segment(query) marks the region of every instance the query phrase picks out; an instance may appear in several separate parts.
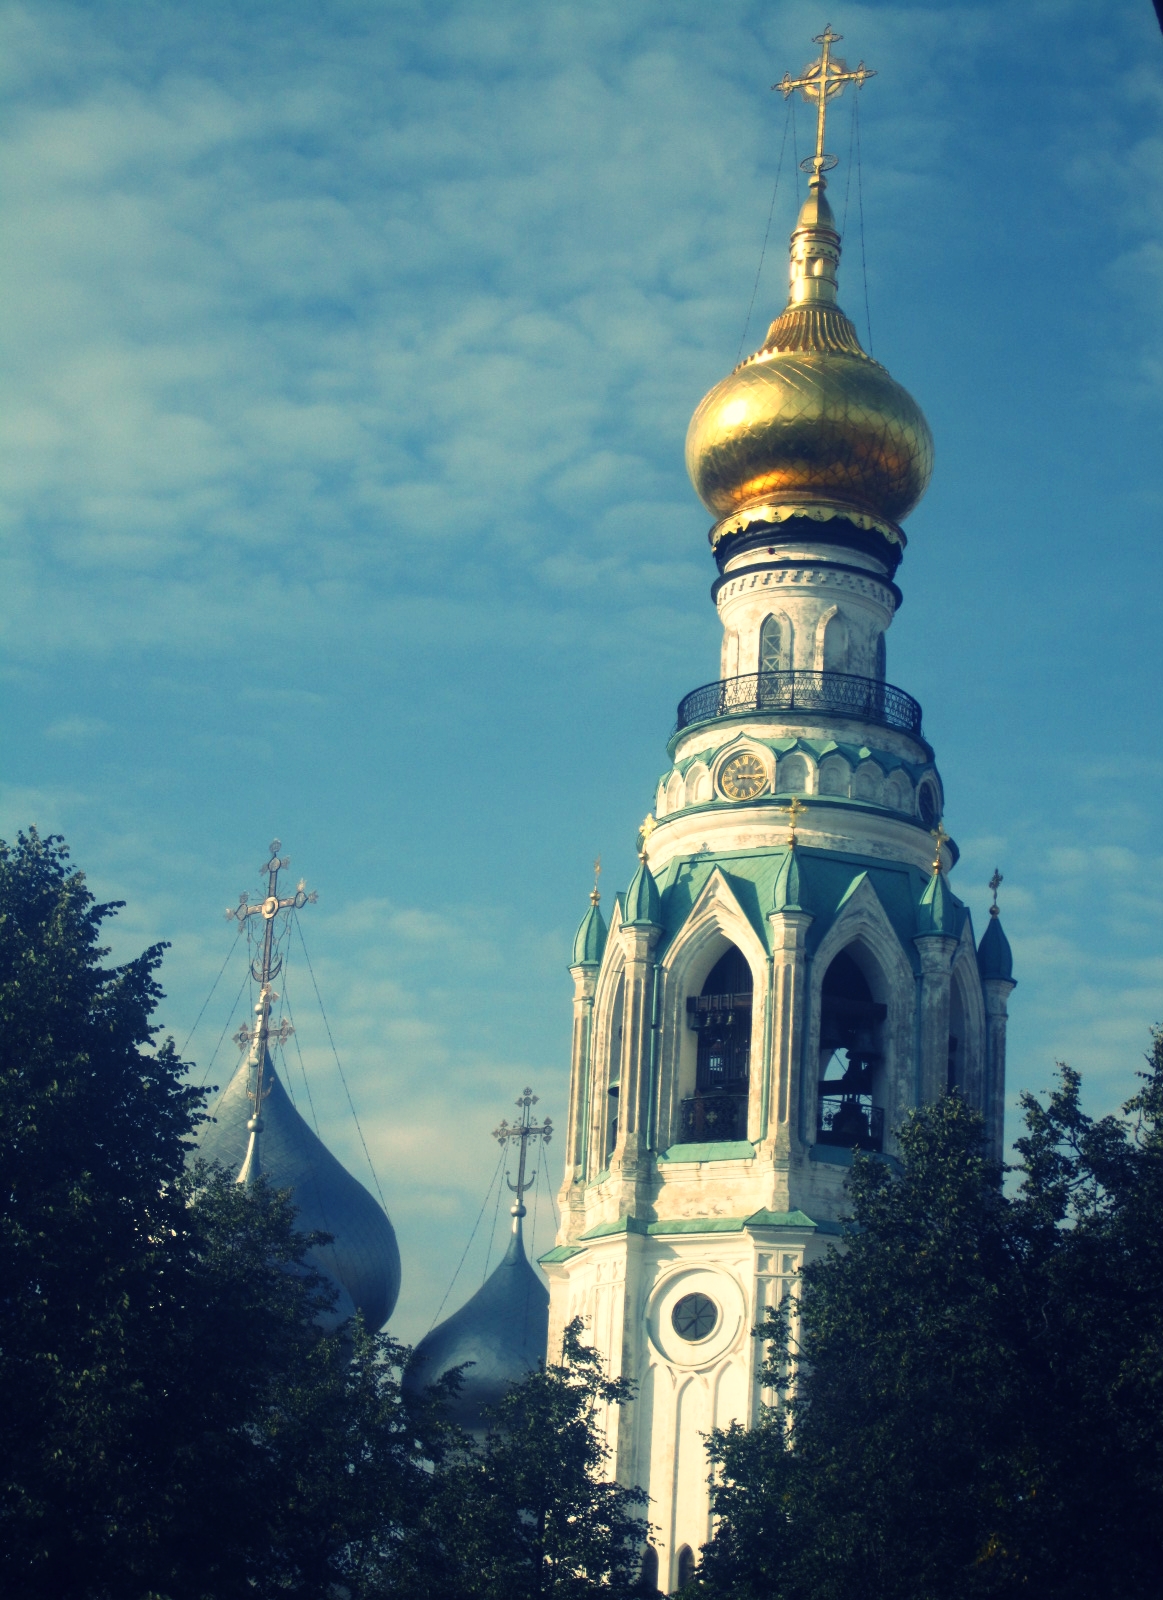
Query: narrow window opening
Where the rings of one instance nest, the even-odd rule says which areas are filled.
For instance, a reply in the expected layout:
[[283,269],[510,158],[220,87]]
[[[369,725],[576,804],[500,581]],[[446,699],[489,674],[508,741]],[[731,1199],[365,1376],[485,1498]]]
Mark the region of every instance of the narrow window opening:
[[821,1002],[820,1057],[816,1143],[878,1152],[884,1149],[884,1109],[877,1103],[882,1064],[881,1030],[888,1008],[874,1001],[867,980],[854,959],[843,951],[831,963],[823,981]]
[[690,1546],[685,1544],[678,1550],[677,1565],[677,1585],[680,1590],[693,1581],[695,1573],[695,1556]]
[[712,969],[699,995],[687,999],[688,1024],[698,1035],[695,1094],[681,1103],[681,1143],[732,1141],[746,1139],[752,1017],[753,983],[750,968],[740,951],[733,945]]
[[769,616],[763,623],[760,636],[759,669],[761,674],[773,673],[781,670],[782,661],[781,650],[781,632],[779,622],[775,617]]

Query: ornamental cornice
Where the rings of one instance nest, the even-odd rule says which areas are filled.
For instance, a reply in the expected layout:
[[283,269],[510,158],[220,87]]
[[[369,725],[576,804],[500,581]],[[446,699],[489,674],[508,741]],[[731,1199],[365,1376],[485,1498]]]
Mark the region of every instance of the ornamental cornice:
[[715,587],[715,602],[720,610],[725,602],[746,591],[765,588],[831,588],[843,590],[883,602],[886,590],[896,601],[898,593],[892,583],[871,574],[866,578],[850,569],[840,569],[823,564],[819,566],[778,567],[746,572],[720,579]]

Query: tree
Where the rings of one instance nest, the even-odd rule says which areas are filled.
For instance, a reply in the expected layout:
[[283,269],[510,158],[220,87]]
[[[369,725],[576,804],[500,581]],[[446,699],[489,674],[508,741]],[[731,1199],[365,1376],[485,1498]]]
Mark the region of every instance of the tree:
[[1010,1199],[1001,1192],[1001,1172],[983,1157],[981,1120],[954,1094],[911,1117],[901,1132],[902,1171],[858,1157],[851,1179],[852,1220],[843,1248],[806,1270],[794,1317],[774,1318],[765,1326],[767,1382],[782,1396],[757,1429],[721,1431],[711,1442],[717,1532],[705,1551],[698,1583],[710,1595],[796,1597],[899,1597],[1143,1595],[1156,1593],[1163,1539],[1163,1043],[1157,1036],[1142,1089],[1118,1116],[1092,1121],[1080,1109],[1078,1076],[1066,1068],[1047,1105],[1026,1096],[1019,1187]]
[[605,1378],[598,1352],[582,1344],[580,1319],[565,1329],[561,1362],[532,1371],[494,1410],[490,1430],[481,1446],[464,1439],[438,1470],[436,1491],[418,1530],[408,1592],[466,1600],[582,1600],[602,1595],[608,1600],[637,1593],[642,1551],[648,1529],[640,1509],[647,1501],[644,1491],[611,1482],[603,1475],[609,1454],[603,1435],[603,1410],[627,1404],[633,1393],[627,1380]]
[[422,1458],[439,1454],[439,1430],[403,1409],[397,1379],[405,1351],[357,1326],[325,1336],[315,1318],[332,1294],[302,1260],[311,1240],[296,1232],[291,1199],[264,1186],[242,1191],[224,1172],[186,1170],[191,1135],[202,1113],[203,1094],[189,1087],[171,1042],[156,1044],[158,945],[121,967],[105,967],[100,929],[116,907],[96,903],[59,839],[32,833],[0,848],[0,1394],[0,1591],[11,1597],[215,1596],[322,1595],[338,1582],[354,1597],[379,1592],[404,1528],[414,1522],[432,1483]]

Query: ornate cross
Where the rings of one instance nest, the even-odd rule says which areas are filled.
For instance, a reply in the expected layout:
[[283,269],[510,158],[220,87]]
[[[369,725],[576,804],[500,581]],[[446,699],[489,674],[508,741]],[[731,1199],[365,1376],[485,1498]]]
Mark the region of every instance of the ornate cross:
[[842,93],[846,85],[851,82],[859,89],[867,79],[877,74],[861,61],[855,70],[849,71],[844,59],[831,56],[831,48],[844,37],[833,32],[829,23],[822,34],[813,40],[823,46],[820,58],[804,68],[801,77],[793,80],[787,72],[779,83],[772,85],[772,90],[779,90],[786,100],[797,88],[805,100],[817,103],[817,133],[815,154],[801,161],[800,169],[817,177],[836,166],[837,158],[824,151],[826,112],[828,101]]
[[648,841],[658,825],[653,813],[648,813],[639,828],[638,837],[639,848],[638,852],[640,861],[645,861]]
[[796,830],[799,818],[808,808],[801,803],[797,797],[793,796],[788,806],[790,828],[788,843],[790,847],[795,848],[797,842],[796,837]]
[[951,836],[943,829],[943,823],[939,821],[936,829],[930,830],[932,837],[936,840],[935,855],[931,870],[934,875],[940,873],[942,869],[941,852],[944,845],[949,842]]
[[987,886],[991,889],[993,896],[993,901],[989,911],[990,917],[996,917],[1000,915],[997,900],[997,893],[1004,879],[996,865],[994,872]]
[[531,1140],[549,1144],[552,1134],[551,1118],[547,1117],[539,1124],[531,1122],[531,1109],[539,1100],[529,1087],[515,1104],[521,1109],[521,1121],[511,1124],[505,1119],[494,1132],[494,1136],[503,1147],[512,1142],[519,1143],[519,1165],[517,1182],[515,1186],[506,1174],[508,1185],[517,1197],[511,1210],[515,1219],[526,1215],[522,1197],[535,1180],[536,1172],[526,1181],[527,1146]]
[[237,1180],[241,1185],[256,1181],[260,1171],[259,1136],[263,1130],[261,1107],[270,1092],[270,1085],[264,1086],[265,1067],[270,1043],[284,1043],[294,1030],[284,1019],[273,1033],[270,1027],[271,1004],[279,997],[270,983],[282,968],[283,960],[274,950],[275,924],[279,914],[317,901],[317,892],[306,892],[304,880],[300,881],[294,894],[280,897],[278,890],[279,873],[290,866],[290,857],[280,857],[281,841],[275,838],[269,847],[268,858],[260,872],[267,875],[267,894],[261,902],[251,903],[245,890],[240,896],[238,907],[226,909],[226,918],[245,926],[251,917],[261,916],[264,920],[261,954],[251,962],[251,974],[260,985],[259,1000],[255,1007],[256,1023],[253,1029],[244,1027],[234,1037],[240,1048],[250,1047],[249,1065],[254,1075],[254,1087],[250,1094],[255,1110],[247,1125],[249,1136],[247,1152]]
[[601,858],[600,855],[595,859],[593,866],[594,876],[594,883],[593,888],[590,894],[590,902],[592,906],[597,906],[600,900],[600,895],[598,886],[601,870]]

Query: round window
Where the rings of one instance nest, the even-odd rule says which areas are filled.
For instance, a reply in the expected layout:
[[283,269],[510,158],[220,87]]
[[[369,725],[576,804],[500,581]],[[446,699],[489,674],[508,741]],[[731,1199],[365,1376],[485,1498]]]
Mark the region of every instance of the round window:
[[707,1338],[714,1332],[719,1320],[719,1311],[714,1301],[703,1293],[695,1292],[683,1296],[674,1306],[671,1319],[674,1330],[683,1339],[689,1342],[698,1342]]

